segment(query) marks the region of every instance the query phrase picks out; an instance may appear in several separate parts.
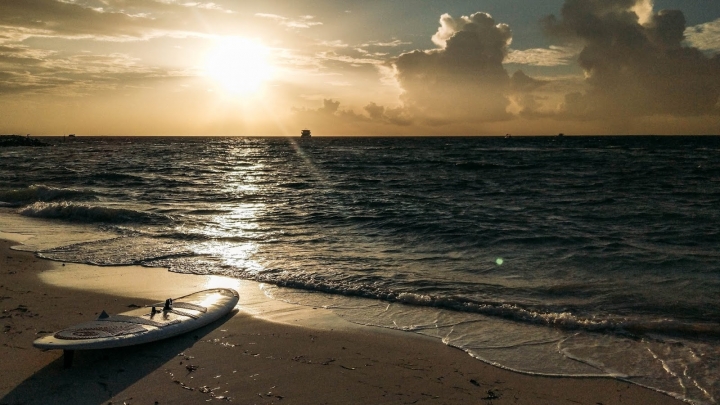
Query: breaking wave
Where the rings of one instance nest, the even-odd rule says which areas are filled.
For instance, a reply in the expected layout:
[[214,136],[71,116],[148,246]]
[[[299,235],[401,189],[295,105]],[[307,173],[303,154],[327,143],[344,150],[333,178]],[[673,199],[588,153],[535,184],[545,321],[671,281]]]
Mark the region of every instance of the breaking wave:
[[32,204],[22,208],[17,212],[24,216],[38,218],[57,219],[75,222],[90,223],[126,223],[130,222],[141,223],[156,223],[167,219],[167,217],[161,214],[152,214],[134,210],[121,208],[113,208],[79,203],[59,202],[55,203],[41,202],[36,202]]
[[95,196],[84,191],[70,188],[59,188],[47,186],[39,184],[35,184],[28,187],[13,189],[0,189],[0,201],[9,206],[20,206],[34,202],[47,202],[70,199],[76,199],[80,198],[91,199]]

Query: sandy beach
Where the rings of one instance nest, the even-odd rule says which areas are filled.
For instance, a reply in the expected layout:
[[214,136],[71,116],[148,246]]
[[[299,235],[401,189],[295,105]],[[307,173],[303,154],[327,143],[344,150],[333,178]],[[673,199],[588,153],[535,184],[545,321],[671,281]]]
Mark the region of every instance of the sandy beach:
[[[225,280],[240,290],[241,300],[237,310],[224,319],[186,335],[154,343],[118,349],[77,352],[73,368],[63,369],[61,352],[36,350],[31,343],[38,337],[75,323],[91,320],[101,312],[116,313],[202,288],[209,283],[223,283],[223,279],[169,273],[162,269],[94,267],[45,261],[29,253],[9,249],[18,242],[2,240],[0,244],[0,302],[3,333],[1,337],[0,404],[190,404],[221,401],[244,404],[589,404],[676,404],[683,403],[666,395],[625,382],[609,379],[536,377],[511,372],[488,365],[438,341],[403,332],[381,330],[346,323],[328,311],[273,302],[244,281]],[[105,284],[107,289],[92,287]]]

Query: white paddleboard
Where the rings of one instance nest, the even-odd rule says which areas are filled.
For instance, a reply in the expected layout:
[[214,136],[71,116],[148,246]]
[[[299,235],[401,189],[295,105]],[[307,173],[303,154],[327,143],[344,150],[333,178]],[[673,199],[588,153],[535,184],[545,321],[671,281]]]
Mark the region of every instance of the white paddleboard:
[[234,308],[240,298],[234,289],[219,289],[201,291],[146,307],[136,309],[116,315],[107,315],[104,311],[98,319],[72,326],[34,341],[33,346],[42,349],[65,349],[67,368],[72,361],[72,350],[83,350],[114,348],[152,342],[182,334],[209,324],[227,314]]

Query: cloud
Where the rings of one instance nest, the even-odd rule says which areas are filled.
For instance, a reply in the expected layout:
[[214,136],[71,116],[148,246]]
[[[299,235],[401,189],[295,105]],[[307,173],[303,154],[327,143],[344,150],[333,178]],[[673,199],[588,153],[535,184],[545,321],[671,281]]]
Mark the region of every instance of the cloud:
[[394,39],[394,40],[388,42],[374,41],[367,42],[361,45],[361,47],[398,47],[404,45],[408,45],[412,43],[410,42],[405,42],[398,39]]
[[379,55],[371,55],[359,49],[352,49],[342,53],[335,51],[326,51],[317,53],[316,57],[322,60],[341,62],[355,66],[368,65],[380,65],[386,62],[385,60],[377,57]]
[[71,96],[85,94],[93,90],[110,90],[137,85],[152,80],[172,78],[181,75],[162,69],[143,66],[138,59],[120,53],[102,54],[84,53],[61,57],[58,52],[34,49],[23,46],[0,46],[0,68],[5,74],[0,77],[0,94],[17,93],[47,93],[52,91]]
[[262,13],[256,13],[255,16],[262,18],[271,19],[279,24],[289,28],[298,29],[304,29],[324,24],[322,22],[314,21],[314,16],[307,15],[294,19],[274,14]]
[[323,105],[317,109],[309,108],[293,108],[292,110],[297,121],[302,123],[303,126],[319,127],[323,125],[343,124],[362,122],[369,122],[369,118],[356,113],[351,110],[340,109],[340,102],[332,99],[323,99]]
[[216,3],[205,1],[139,0],[4,0],[0,4],[0,42],[24,40],[29,37],[46,37],[76,39],[88,39],[108,41],[134,41],[163,36],[184,37],[191,35],[203,37],[208,35],[205,21],[212,17],[216,31],[238,20],[233,11],[222,7]]
[[324,99],[323,102],[323,107],[317,111],[326,114],[333,114],[337,112],[339,108],[340,103],[341,102],[330,99]]
[[399,126],[407,126],[413,124],[413,118],[409,115],[407,110],[401,107],[393,108],[384,107],[373,102],[372,102],[364,107],[364,109],[372,121]]
[[548,48],[539,48],[523,50],[510,50],[504,61],[507,64],[518,64],[534,66],[543,66],[547,67],[556,66],[563,66],[572,64],[579,54],[579,48],[568,46],[551,46]]
[[401,107],[392,108],[379,105],[373,102],[370,103],[363,108],[364,114],[356,112],[350,109],[344,109],[340,108],[340,102],[332,99],[323,99],[323,106],[316,109],[300,108],[294,108],[293,110],[297,119],[306,125],[321,126],[327,126],[329,123],[335,125],[345,125],[349,124],[364,125],[381,125],[408,126],[413,124],[413,120],[408,114],[407,110]]
[[234,13],[232,10],[223,8],[223,7],[213,2],[199,2],[196,1],[192,2],[188,2],[180,4],[186,7],[193,7],[202,9],[215,10],[230,14]]
[[350,45],[340,40],[333,40],[331,41],[319,41],[318,44],[319,46],[335,48],[345,48],[350,47]]
[[340,102],[333,99],[322,99],[323,103],[322,107],[316,109],[300,108],[293,108],[293,110],[296,114],[300,114],[308,116],[330,116],[345,112],[346,113],[348,111],[340,110]]
[[[340,40],[325,41],[316,41],[314,45],[318,50],[313,55],[320,64],[334,64],[336,68],[371,66],[378,70],[383,75],[388,66],[388,52],[380,52],[386,51],[390,48],[395,48],[409,44],[400,40],[395,39],[388,42],[371,41],[358,44],[349,44]],[[329,50],[322,48],[332,48]]]
[[506,24],[499,24],[487,13],[476,13],[469,16],[464,16],[456,19],[445,13],[440,19],[440,27],[432,39],[441,48],[427,51],[418,50],[400,55],[393,63],[398,83],[403,90],[402,99],[405,106],[415,117],[424,117],[429,124],[441,125],[458,120],[489,121],[510,119],[506,109],[509,103],[506,93],[509,88],[510,79],[502,64],[508,52],[512,37],[511,29]]
[[686,41],[692,46],[704,51],[716,53],[720,53],[720,19],[717,20],[687,28],[685,32]]
[[516,92],[529,92],[533,91],[546,84],[548,81],[535,79],[530,77],[523,72],[519,70],[512,75],[511,81],[511,88]]
[[22,29],[26,36],[56,36],[79,37],[97,36],[114,37],[142,37],[156,25],[150,18],[142,16],[134,16],[121,12],[113,12],[98,8],[85,7],[79,4],[50,0],[4,0],[0,5],[0,28]]
[[[140,82],[192,75],[175,72],[168,68],[149,66],[139,58],[111,51],[89,54],[73,50],[78,48],[77,44],[93,41],[139,41],[162,36],[180,38],[191,36],[202,38],[210,38],[203,21],[209,16],[213,17],[218,32],[222,31],[221,26],[241,20],[229,10],[209,1],[161,0],[1,0],[0,5],[0,70],[8,73],[0,79],[0,92],[53,92],[66,95],[83,94],[93,90],[132,86]],[[72,40],[73,44],[65,48],[57,40]],[[23,44],[42,47],[34,50]],[[48,46],[62,51],[46,51]],[[25,41],[34,36],[36,41]],[[47,42],[48,38],[57,42]]]
[[686,19],[680,10],[652,11],[652,3],[648,0],[566,0],[559,17],[549,16],[544,21],[546,31],[554,37],[583,45],[578,61],[586,76],[587,91],[567,94],[564,109],[566,114],[577,117],[632,117],[658,115],[698,115],[719,113],[718,104],[720,97],[720,55],[709,57],[696,47],[685,46]]

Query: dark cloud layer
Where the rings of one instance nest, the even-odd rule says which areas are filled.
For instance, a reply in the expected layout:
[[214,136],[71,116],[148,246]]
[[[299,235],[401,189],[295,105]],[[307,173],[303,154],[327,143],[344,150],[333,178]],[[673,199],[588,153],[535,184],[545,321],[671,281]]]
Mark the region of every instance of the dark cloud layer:
[[104,12],[74,4],[52,0],[3,0],[0,4],[0,26],[22,28],[31,32],[57,35],[78,36],[121,36],[138,37],[143,35],[153,24],[152,19],[134,16],[118,12]]
[[[163,36],[179,37],[217,35],[236,35],[239,27],[258,34],[270,31],[273,24],[253,15],[226,9],[211,1],[155,0],[1,0],[0,4],[0,40],[20,40],[30,37],[47,37],[72,39],[83,38],[107,41],[121,41],[142,40]],[[304,21],[310,21],[313,17],[303,16]],[[241,7],[245,4],[241,2],[232,6]],[[308,25],[320,24],[307,22]]]
[[683,13],[677,10],[664,10],[644,16],[643,22],[634,10],[649,1],[635,0],[567,0],[562,8],[560,17],[550,16],[544,20],[546,31],[552,36],[570,41],[580,41],[585,45],[577,60],[586,73],[589,90],[584,93],[571,93],[566,98],[565,113],[583,118],[609,115],[623,117],[657,115],[695,115],[719,113],[718,104],[720,97],[720,55],[709,57],[696,48],[683,45],[686,22]]
[[[187,18],[179,18],[199,10],[169,2],[146,0],[88,0],[72,2],[53,0],[1,0],[0,5],[0,70],[7,74],[0,76],[0,94],[46,92],[59,90],[69,95],[81,94],[92,90],[114,88],[173,78],[179,75],[164,68],[143,65],[141,61],[126,54],[110,53],[103,55],[34,49],[23,40],[31,37],[75,40],[82,38],[101,41],[143,40],[158,35],[183,35],[183,29],[190,29]],[[224,14],[213,10],[201,10],[207,13]]]
[[44,93],[61,90],[63,94],[70,95],[84,94],[94,90],[110,90],[125,86],[132,86],[153,81],[160,81],[175,78],[179,75],[163,69],[143,66],[134,59],[122,54],[99,55],[91,54],[80,54],[67,57],[58,57],[56,52],[35,50],[22,46],[0,46],[0,94],[35,93]]
[[415,51],[403,54],[395,60],[394,65],[398,82],[404,91],[402,98],[406,108],[410,109],[415,116],[425,117],[428,122],[440,124],[456,120],[468,120],[487,121],[507,119],[509,115],[506,111],[509,102],[505,94],[511,79],[501,63],[507,54],[512,35],[510,28],[504,24],[499,24],[487,13],[475,13],[469,17],[453,18],[447,14],[442,16],[440,29],[433,40],[444,48],[428,51]]

